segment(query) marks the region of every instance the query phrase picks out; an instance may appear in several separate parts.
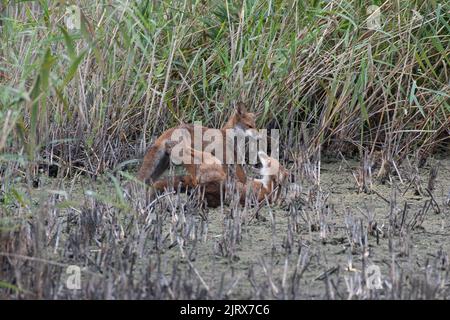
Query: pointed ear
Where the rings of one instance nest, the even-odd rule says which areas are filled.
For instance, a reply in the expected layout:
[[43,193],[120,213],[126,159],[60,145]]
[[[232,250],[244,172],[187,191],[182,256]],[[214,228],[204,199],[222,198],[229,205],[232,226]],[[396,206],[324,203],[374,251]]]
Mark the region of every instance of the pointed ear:
[[237,102],[236,106],[236,110],[237,114],[242,115],[246,113],[247,111],[245,104],[242,102]]

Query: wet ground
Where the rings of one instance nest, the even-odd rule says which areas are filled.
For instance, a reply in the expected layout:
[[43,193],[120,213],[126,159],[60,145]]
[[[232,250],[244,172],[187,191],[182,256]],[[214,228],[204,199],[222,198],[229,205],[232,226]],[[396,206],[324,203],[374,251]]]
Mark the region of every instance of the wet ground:
[[[322,208],[323,216],[308,205],[299,205],[304,211],[303,216],[310,216],[311,225],[301,218],[295,223],[288,219],[292,214],[288,205],[275,206],[271,209],[274,220],[273,225],[268,207],[262,210],[263,221],[254,219],[250,222],[242,225],[242,236],[237,247],[235,260],[218,256],[215,247],[223,235],[223,217],[219,209],[209,212],[209,226],[207,240],[198,245],[198,251],[194,264],[205,281],[212,287],[219,286],[222,274],[227,274],[238,281],[228,294],[230,298],[253,298],[256,289],[249,280],[249,269],[253,268],[256,282],[264,283],[260,288],[267,288],[269,293],[264,297],[269,298],[283,291],[295,291],[295,298],[325,298],[332,290],[327,291],[324,279],[325,275],[334,280],[335,292],[342,298],[348,298],[348,289],[345,279],[350,279],[354,274],[362,272],[362,255],[365,254],[366,264],[378,266],[381,272],[381,281],[387,285],[394,280],[391,273],[401,269],[405,276],[417,274],[423,271],[429,259],[441,255],[447,258],[450,248],[450,209],[446,204],[450,190],[450,159],[440,159],[439,164],[439,172],[433,193],[434,203],[429,195],[416,195],[414,186],[408,187],[409,183],[401,184],[397,176],[391,183],[382,184],[374,180],[373,187],[376,193],[359,193],[352,173],[359,163],[329,162],[322,165],[320,187],[326,200]],[[299,266],[299,247],[307,257],[308,265],[299,282],[299,288],[292,289],[289,282],[296,265]],[[358,228],[360,222],[364,231],[371,221],[377,222],[378,231],[368,232],[366,253],[358,242]],[[391,204],[401,226],[392,232],[396,235],[389,241]],[[424,184],[428,181],[430,166],[420,170],[420,175]],[[297,230],[292,231],[291,254],[288,249],[289,226],[297,225]],[[311,187],[306,183],[302,183],[302,199],[306,198]],[[293,198],[294,189],[299,189],[291,185],[288,197]],[[416,214],[421,216],[418,223],[414,223]],[[430,201],[429,210],[424,209]],[[169,255],[178,254],[169,251]],[[233,272],[229,272],[232,265]],[[354,241],[349,239],[356,237]]]
[[[414,179],[421,179],[422,194],[417,194],[410,169],[399,168],[401,179],[396,175],[384,185],[374,178],[371,193],[358,192],[354,173],[359,164],[355,161],[328,161],[321,164],[319,185],[305,179],[289,185],[286,199],[281,203],[270,207],[266,205],[259,213],[260,218],[254,218],[255,208],[234,210],[229,206],[205,211],[201,214],[181,215],[157,212],[152,213],[164,216],[162,223],[160,254],[162,274],[169,278],[175,273],[190,271],[192,281],[205,288],[213,298],[246,299],[265,298],[269,299],[386,298],[393,286],[397,286],[399,297],[440,298],[449,289],[450,211],[450,157],[429,162]],[[117,190],[111,182],[89,181],[83,178],[73,180],[65,188],[68,196],[64,206],[76,214],[82,214],[81,206],[91,203],[89,190],[98,189],[98,194],[104,194],[99,202],[109,202]],[[40,188],[32,192],[36,204],[44,200],[50,189],[61,187],[50,179],[43,179]],[[97,240],[88,244],[90,261],[97,259],[95,254],[107,244],[101,242],[108,237],[99,235]],[[103,215],[116,222],[114,215],[118,214],[118,225],[129,218],[127,211],[122,209],[116,211],[108,209]],[[425,189],[431,169],[438,167],[438,173],[431,197]],[[179,236],[189,228],[186,222],[178,235],[173,227],[181,225],[175,219],[188,219],[193,227],[187,237]],[[154,249],[147,249],[135,264],[143,266],[154,257]],[[63,257],[58,255],[59,247],[54,246],[52,259],[62,263],[70,263]],[[379,278],[370,278],[372,273],[366,273],[370,266],[380,271]],[[381,290],[365,290],[368,280],[373,281]],[[120,239],[127,238],[127,231],[122,229]],[[99,272],[87,263],[87,268]],[[138,215],[146,214],[144,209]]]

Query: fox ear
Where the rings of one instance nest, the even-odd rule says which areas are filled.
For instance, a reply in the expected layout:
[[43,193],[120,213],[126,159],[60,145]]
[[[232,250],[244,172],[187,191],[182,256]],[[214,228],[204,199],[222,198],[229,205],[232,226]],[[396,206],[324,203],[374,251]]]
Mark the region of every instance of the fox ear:
[[236,107],[237,114],[242,115],[246,113],[247,112],[246,107],[246,105],[242,102],[238,101],[240,102],[237,102]]

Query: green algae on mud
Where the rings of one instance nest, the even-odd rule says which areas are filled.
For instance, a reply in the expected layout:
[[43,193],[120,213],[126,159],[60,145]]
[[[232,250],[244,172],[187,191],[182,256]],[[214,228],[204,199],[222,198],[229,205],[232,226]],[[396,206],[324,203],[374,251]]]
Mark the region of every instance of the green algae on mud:
[[[295,249],[307,250],[312,260],[303,274],[297,299],[324,298],[326,290],[322,275],[328,271],[332,271],[330,278],[334,276],[350,277],[354,273],[362,272],[361,252],[356,247],[352,253],[349,249],[348,233],[345,226],[345,218],[351,215],[353,219],[365,221],[368,215],[373,215],[373,219],[384,229],[389,223],[390,204],[381,198],[390,199],[394,186],[377,184],[374,185],[380,195],[374,194],[357,193],[353,176],[342,162],[324,164],[321,174],[321,187],[325,193],[329,193],[328,204],[331,208],[327,223],[328,231],[326,235],[308,230],[306,223],[302,225],[294,240],[298,245]],[[200,245],[195,261],[195,265],[205,280],[218,286],[221,280],[221,275],[230,271],[240,282],[231,290],[229,298],[252,299],[251,284],[248,280],[249,269],[255,273],[256,281],[266,282],[268,278],[283,279],[284,274],[292,274],[299,256],[298,252],[286,255],[285,243],[288,232],[288,219],[289,213],[286,208],[274,207],[272,210],[275,222],[274,235],[270,219],[263,221],[254,220],[242,228],[242,236],[234,260],[217,256],[214,252],[212,244],[222,237],[223,221],[221,210],[211,210],[209,214],[209,234],[206,242]],[[449,210],[444,204],[450,188],[450,160],[442,160],[436,184],[435,198],[439,205],[440,213],[430,210],[421,225],[410,231],[409,242],[396,238],[394,257],[390,251],[387,237],[379,235],[378,242],[376,236],[369,236],[368,241],[367,263],[379,266],[383,276],[388,277],[391,271],[393,258],[398,267],[413,275],[425,267],[428,258],[436,256],[439,251],[450,253]],[[397,195],[398,204],[407,203],[408,213],[411,216],[422,209],[424,204],[429,198],[415,195],[412,189],[401,195]],[[345,285],[340,293],[345,298],[347,294]],[[272,265],[270,270],[264,270],[264,263]],[[268,217],[269,213],[267,208],[263,210],[263,216]],[[422,175],[426,176],[428,170],[423,170]],[[282,279],[276,286],[283,286]],[[287,263],[290,267],[285,272]],[[358,163],[351,163],[356,167]],[[290,260],[288,264],[285,259]]]
[[[167,204],[151,210],[144,206],[136,207],[136,203],[141,202],[143,195],[136,192],[125,197],[109,177],[102,177],[94,181],[83,177],[69,181],[41,177],[41,188],[32,190],[32,211],[51,218],[50,210],[58,210],[58,217],[70,216],[73,221],[78,214],[79,224],[92,225],[86,239],[80,226],[66,218],[66,224],[72,223],[79,232],[78,239],[86,244],[68,255],[62,248],[72,241],[75,233],[65,234],[63,227],[59,236],[60,245],[55,245],[51,236],[41,248],[46,254],[41,253],[47,260],[65,265],[76,264],[93,273],[112,275],[123,267],[118,264],[101,264],[102,252],[117,246],[120,252],[132,253],[134,267],[129,270],[137,287],[147,272],[153,273],[148,262],[158,260],[159,278],[172,279],[177,276],[187,275],[186,283],[195,283],[206,290],[205,298],[254,299],[388,298],[389,286],[401,285],[405,293],[424,279],[443,277],[440,284],[447,293],[448,281],[438,272],[447,272],[450,246],[449,218],[450,208],[445,204],[450,190],[450,158],[439,159],[439,170],[432,199],[429,195],[416,195],[408,183],[401,184],[397,176],[385,185],[373,180],[374,193],[359,193],[352,173],[360,164],[355,161],[333,161],[322,164],[319,187],[304,180],[289,186],[288,198],[282,203],[271,207],[265,206],[260,212],[260,219],[254,218],[255,208],[238,209],[226,205],[222,208],[201,210],[182,197],[171,195],[160,199]],[[364,273],[368,266],[376,266],[380,270],[383,289],[364,291],[367,280]],[[103,220],[113,224],[114,242],[108,242],[102,226]],[[141,239],[145,228],[157,228],[159,222],[160,230],[154,231],[148,239]],[[420,178],[426,182],[430,167],[420,169]],[[434,261],[436,269],[430,274],[430,261]],[[124,293],[116,292],[113,297],[125,297]]]

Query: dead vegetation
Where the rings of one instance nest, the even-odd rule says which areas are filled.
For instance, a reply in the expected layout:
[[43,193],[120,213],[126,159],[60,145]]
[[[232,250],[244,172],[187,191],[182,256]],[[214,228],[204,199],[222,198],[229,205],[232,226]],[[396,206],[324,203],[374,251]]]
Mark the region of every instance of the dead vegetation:
[[[383,18],[382,30],[367,29],[364,3],[342,0],[305,2],[289,1],[204,2],[174,1],[116,1],[107,5],[97,1],[78,1],[84,16],[80,30],[67,30],[63,22],[64,9],[55,5],[56,1],[9,1],[0,8],[0,299],[316,299],[449,299],[449,247],[450,179],[449,148],[450,124],[449,91],[448,4],[413,1],[384,2],[381,7]],[[239,205],[239,197],[232,183],[227,184],[222,206],[214,210],[205,209],[201,189],[188,194],[170,192],[152,196],[134,180],[137,165],[148,146],[163,130],[180,123],[202,120],[204,125],[219,129],[231,112],[230,104],[243,99],[258,116],[257,127],[280,130],[280,160],[290,171],[289,183],[282,188],[278,203],[256,207]],[[70,265],[81,268],[80,289],[68,289]],[[376,266],[382,276],[373,278]]]

